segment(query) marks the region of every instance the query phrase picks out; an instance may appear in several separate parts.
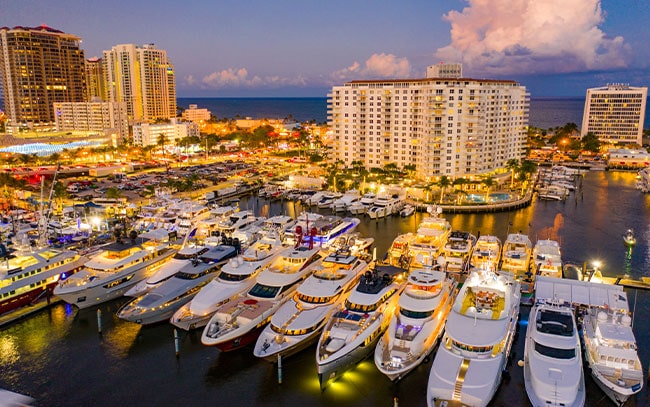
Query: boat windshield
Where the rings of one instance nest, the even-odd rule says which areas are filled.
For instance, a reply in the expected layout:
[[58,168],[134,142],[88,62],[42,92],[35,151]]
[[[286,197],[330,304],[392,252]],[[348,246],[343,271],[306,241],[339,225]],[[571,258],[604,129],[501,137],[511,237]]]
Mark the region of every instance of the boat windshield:
[[400,314],[406,317],[407,317],[415,319],[423,319],[429,317],[433,314],[433,311],[414,311],[403,308],[400,309]]
[[269,286],[257,283],[249,290],[249,294],[256,297],[263,298],[274,298],[279,291],[281,287],[275,286]]
[[570,314],[549,310],[543,310],[539,315],[536,321],[538,331],[542,333],[570,337],[573,335],[573,322],[572,317]]
[[540,354],[551,358],[558,359],[571,359],[575,358],[576,354],[575,352],[575,348],[565,349],[549,347],[536,342],[535,343],[535,351]]
[[233,282],[245,280],[246,278],[250,277],[250,274],[235,274],[227,273],[222,271],[220,275],[219,274],[219,279],[225,281],[233,281]]

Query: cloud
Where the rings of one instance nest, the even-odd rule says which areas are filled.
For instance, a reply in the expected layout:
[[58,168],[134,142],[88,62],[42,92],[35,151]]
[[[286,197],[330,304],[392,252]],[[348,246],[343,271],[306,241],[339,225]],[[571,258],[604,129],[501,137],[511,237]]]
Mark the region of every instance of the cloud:
[[392,78],[407,78],[410,76],[411,66],[407,58],[399,58],[391,54],[380,53],[382,54],[374,54],[367,59],[363,67],[356,61],[348,67],[334,72],[330,75],[333,81],[339,83],[342,81],[357,79],[362,79],[367,80],[371,79]]
[[467,0],[468,6],[461,11],[451,11],[443,17],[451,23],[451,44],[436,51],[436,58],[449,62],[463,62],[464,70],[479,74],[526,74],[580,72],[591,70],[603,70],[625,68],[631,59],[631,50],[620,35],[610,39],[598,26],[605,20],[600,0],[515,0]]
[[277,88],[287,86],[305,86],[306,82],[304,78],[300,76],[293,78],[288,78],[277,76],[267,76],[263,77],[256,75],[249,76],[247,68],[228,68],[220,71],[216,71],[204,76],[199,82],[191,74],[185,77],[185,82],[190,86],[195,86],[201,89],[247,88]]

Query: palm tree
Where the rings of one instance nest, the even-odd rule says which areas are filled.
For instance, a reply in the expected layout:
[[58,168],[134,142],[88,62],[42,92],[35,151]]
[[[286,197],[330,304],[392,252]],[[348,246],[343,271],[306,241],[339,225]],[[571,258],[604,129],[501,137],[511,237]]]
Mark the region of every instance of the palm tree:
[[491,176],[487,176],[480,182],[484,184],[486,188],[485,203],[489,203],[489,198],[490,190],[496,183],[495,179]]
[[163,157],[164,160],[165,158],[165,146],[168,142],[169,141],[167,137],[164,133],[160,133],[158,137],[156,144],[160,149]]
[[440,188],[441,189],[440,196],[440,204],[442,204],[444,196],[445,189],[451,185],[452,181],[446,176],[441,176],[437,183],[436,183]]
[[55,200],[57,205],[55,206],[58,208],[63,208],[63,200],[67,198],[69,194],[68,193],[64,184],[61,182],[56,181],[53,188],[53,197]]
[[506,168],[511,171],[511,183],[510,188],[512,189],[514,185],[514,177],[515,173],[518,169],[520,164],[518,159],[509,159],[506,163]]

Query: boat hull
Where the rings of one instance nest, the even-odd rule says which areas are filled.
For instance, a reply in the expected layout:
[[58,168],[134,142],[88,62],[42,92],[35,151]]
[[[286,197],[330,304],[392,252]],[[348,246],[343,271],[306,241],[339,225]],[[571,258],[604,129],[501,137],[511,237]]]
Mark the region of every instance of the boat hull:
[[265,324],[261,324],[251,330],[237,337],[227,341],[214,345],[223,352],[227,352],[236,350],[246,346],[256,341],[260,334],[264,328]]
[[317,360],[317,370],[321,389],[325,389],[329,384],[336,380],[347,371],[352,369],[372,353],[381,335],[376,335],[375,339],[368,344],[359,346],[344,354],[334,359],[330,358],[325,360]]
[[284,358],[297,354],[310,346],[316,342],[320,336],[321,330],[317,330],[309,334],[298,337],[295,336],[291,338],[293,343],[291,345],[273,353],[265,354],[257,347],[254,351],[254,355],[270,362],[276,362],[279,354]]

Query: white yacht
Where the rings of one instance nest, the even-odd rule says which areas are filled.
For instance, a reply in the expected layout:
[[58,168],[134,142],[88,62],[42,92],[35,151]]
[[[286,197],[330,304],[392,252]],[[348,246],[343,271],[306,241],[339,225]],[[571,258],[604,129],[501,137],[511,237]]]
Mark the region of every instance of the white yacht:
[[408,233],[404,234],[401,234],[396,237],[391,244],[384,258],[384,262],[390,265],[403,268],[408,269],[410,261],[410,245],[414,240],[416,236],[412,233]]
[[520,233],[509,233],[503,245],[500,270],[506,271],[511,273],[518,279],[523,278],[529,272],[532,249],[532,243],[527,235]]
[[232,259],[226,264],[222,266],[220,275],[211,281],[188,303],[175,312],[170,321],[174,325],[185,330],[189,330],[205,326],[216,310],[231,299],[249,289],[255,282],[255,278],[261,269],[268,265],[283,248],[281,239],[278,234],[274,235],[268,233],[247,248],[242,255]]
[[443,247],[441,254],[436,261],[445,271],[457,274],[466,273],[469,268],[471,255],[477,238],[471,233],[464,231],[452,231],[448,236],[447,240]]
[[386,217],[398,212],[401,208],[404,202],[404,200],[396,195],[395,196],[386,194],[377,196],[374,202],[371,207],[367,211],[367,215],[372,219],[377,219]]
[[416,207],[410,204],[406,204],[399,212],[401,217],[406,217],[410,216],[415,213]]
[[424,217],[419,225],[409,249],[410,266],[414,268],[431,267],[435,264],[440,253],[446,242],[451,230],[451,225],[445,218],[437,215]]
[[432,351],[444,329],[445,322],[450,311],[456,294],[457,280],[447,276],[443,271],[430,269],[417,269],[410,273],[406,287],[399,298],[399,309],[393,317],[386,332],[379,341],[374,351],[374,360],[379,371],[386,375],[393,381],[399,380],[419,365]]
[[305,234],[309,234],[309,230],[310,230],[314,222],[325,217],[325,216],[318,213],[312,212],[303,212],[296,218],[296,222],[288,225],[285,229],[283,237],[284,239],[284,243],[288,245],[296,245],[298,236],[302,239]]
[[349,252],[341,252],[331,253],[326,257],[311,265],[313,272],[297,289],[296,295],[281,306],[273,315],[270,322],[259,336],[254,349],[254,355],[274,362],[279,355],[285,357],[293,354],[303,349],[318,339],[321,331],[334,310],[340,305],[359,278],[368,268],[368,264]]
[[381,266],[375,265],[372,270],[366,271],[347,298],[344,304],[338,307],[327,323],[319,339],[316,352],[317,367],[321,388],[325,388],[331,381],[335,380],[371,353],[382,334],[388,326],[391,319],[397,308],[398,298],[406,283],[405,273],[403,269],[390,266]]
[[119,318],[144,325],[168,320],[176,310],[189,301],[219,272],[222,265],[230,258],[236,256],[236,247],[227,245],[219,245],[197,257],[170,278],[149,292],[134,299],[122,307],[117,313]]
[[365,260],[369,260],[370,254],[370,248],[374,242],[374,238],[371,237],[363,238],[359,232],[353,232],[341,235],[333,239],[326,250],[330,253],[343,252],[349,252],[353,255],[361,258]]
[[359,200],[359,201],[351,205],[347,210],[352,214],[365,214],[368,210],[373,204],[376,198],[376,194],[370,192],[366,192]]
[[218,223],[217,230],[223,235],[228,236],[232,236],[233,232],[244,228],[258,220],[255,216],[252,211],[240,211],[232,214],[226,219]]
[[496,270],[498,267],[501,257],[502,245],[500,240],[498,237],[491,235],[480,235],[477,240],[472,254],[471,261],[472,266],[476,268],[484,268]]
[[100,252],[89,259],[81,270],[57,285],[54,290],[54,294],[69,303],[84,309],[122,296],[130,288],[138,282],[150,276],[177,251],[170,246],[167,231],[163,229],[149,232],[138,236],[134,233],[127,240],[120,239],[101,248]]
[[177,229],[179,236],[185,236],[195,227],[197,223],[204,219],[209,218],[211,215],[210,209],[204,205],[194,201],[190,201],[185,204],[185,208],[180,212],[176,222],[177,224]]
[[[575,318],[575,311],[571,303],[551,298],[538,298],[530,311],[525,341],[524,362],[524,383],[529,400],[534,407],[579,407],[584,405],[586,396],[580,341]],[[538,281],[545,277],[537,277]]]
[[254,341],[276,310],[293,295],[299,283],[309,276],[311,272],[309,265],[320,258],[318,247],[297,246],[284,249],[257,277],[255,285],[244,294],[218,308],[205,327],[201,337],[201,342],[207,346],[216,346],[223,351],[234,350]]
[[551,277],[562,278],[563,263],[561,256],[560,246],[557,241],[549,239],[539,239],[533,248],[532,257],[533,266],[536,271],[535,275],[541,275]]
[[285,243],[294,240],[293,242],[295,244],[296,239],[306,244],[314,245],[325,248],[328,247],[335,238],[346,233],[353,232],[356,227],[360,223],[360,219],[356,218],[342,218],[338,216],[322,216],[312,220],[310,215],[308,223],[305,223],[305,229],[301,226],[300,221],[295,228],[295,232],[294,239],[285,238]]
[[334,212],[343,212],[347,211],[349,207],[355,203],[360,202],[361,197],[358,190],[350,190],[345,192],[342,196],[334,201],[331,206]]
[[509,274],[496,275],[494,271],[478,269],[473,269],[460,290],[448,317],[444,335],[432,365],[427,388],[427,402],[429,406],[461,405],[466,406],[487,406],[498,389],[516,331],[519,313],[520,293],[519,283]]
[[333,192],[329,192],[325,194],[324,194],[320,200],[316,203],[316,206],[321,209],[330,208],[335,201],[341,197],[341,194]]

